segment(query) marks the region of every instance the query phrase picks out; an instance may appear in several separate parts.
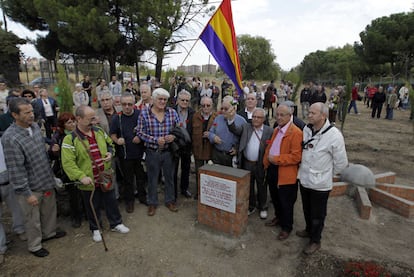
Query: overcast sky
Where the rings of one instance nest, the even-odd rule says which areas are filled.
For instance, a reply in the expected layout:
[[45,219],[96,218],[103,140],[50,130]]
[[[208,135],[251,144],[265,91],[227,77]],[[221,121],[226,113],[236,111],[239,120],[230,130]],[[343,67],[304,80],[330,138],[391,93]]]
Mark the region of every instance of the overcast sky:
[[[263,37],[269,40],[276,56],[276,61],[283,69],[287,70],[299,64],[307,54],[320,50],[326,50],[329,46],[339,47],[359,41],[359,34],[373,19],[395,13],[411,11],[414,6],[414,0],[292,0],[288,1],[274,0],[232,0],[233,17],[236,35],[246,34]],[[183,65],[199,64],[215,63],[202,42],[198,41]],[[165,60],[164,64],[168,67],[174,68],[181,64],[187,54],[185,49],[180,47],[176,50],[181,53]],[[21,37],[37,37],[33,33],[29,32],[21,25],[8,21],[8,29]],[[22,51],[28,56],[39,56],[32,46],[21,46]],[[189,38],[196,38],[204,26],[193,26],[194,32]],[[190,49],[193,43],[187,43],[186,50]],[[202,19],[205,25],[208,21],[207,17]],[[213,0],[209,2],[217,2]]]

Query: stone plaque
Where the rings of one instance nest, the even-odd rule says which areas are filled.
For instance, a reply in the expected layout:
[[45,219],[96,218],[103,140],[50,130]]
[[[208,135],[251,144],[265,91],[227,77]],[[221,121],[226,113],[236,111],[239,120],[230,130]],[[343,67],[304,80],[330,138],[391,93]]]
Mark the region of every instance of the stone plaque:
[[226,211],[233,213],[237,212],[236,211],[236,188],[237,182],[235,181],[217,177],[205,174],[200,174],[200,203],[206,205]]

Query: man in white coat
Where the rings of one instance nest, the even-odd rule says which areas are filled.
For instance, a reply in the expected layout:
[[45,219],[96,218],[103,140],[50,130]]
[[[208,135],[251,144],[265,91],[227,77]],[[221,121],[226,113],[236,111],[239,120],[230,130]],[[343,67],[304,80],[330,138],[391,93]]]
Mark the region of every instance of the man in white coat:
[[334,175],[341,172],[348,165],[348,161],[345,146],[344,139],[340,131],[327,120],[329,109],[322,103],[318,102],[310,106],[308,118],[309,124],[303,129],[303,141],[302,146],[303,150],[301,162],[298,175],[300,182],[300,188],[304,215],[306,223],[306,230],[297,231],[297,236],[311,238],[308,246],[304,249],[304,253],[308,255],[312,254],[321,248],[321,236],[327,211],[327,203],[329,194],[332,189]]

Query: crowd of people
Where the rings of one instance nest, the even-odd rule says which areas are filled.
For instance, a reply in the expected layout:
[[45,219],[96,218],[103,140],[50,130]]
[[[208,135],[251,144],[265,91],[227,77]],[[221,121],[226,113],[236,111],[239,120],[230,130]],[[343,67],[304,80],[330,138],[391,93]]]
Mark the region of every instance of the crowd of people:
[[[190,180],[192,158],[196,175],[200,167],[209,162],[251,171],[248,215],[258,214],[268,227],[280,226],[279,241],[288,239],[293,228],[293,211],[299,188],[301,193],[306,224],[304,230],[296,232],[297,236],[309,238],[309,243],[303,252],[310,255],[320,248],[329,192],[332,188],[332,176],[348,166],[343,136],[330,122],[331,114],[326,104],[327,98],[322,86],[307,86],[301,95],[303,117],[309,120],[308,126],[297,116],[292,98],[293,88],[289,82],[283,82],[277,90],[273,81],[258,88],[254,82],[244,82],[243,92],[239,94],[234,91],[231,84],[225,79],[219,88],[215,80],[202,82],[199,78],[171,78],[169,91],[159,87],[150,80],[141,83],[137,90],[130,83],[124,88],[114,75],[108,86],[104,79],[94,88],[86,76],[84,82],[75,85],[74,98],[74,112],[59,112],[55,101],[44,88],[34,88],[8,100],[1,112],[9,116],[8,126],[2,130],[0,165],[2,195],[13,215],[13,231],[27,240],[28,250],[37,257],[46,257],[49,253],[42,245],[43,241],[63,237],[67,233],[56,226],[57,210],[56,206],[55,177],[61,179],[69,195],[72,228],[80,228],[83,218],[87,218],[93,241],[103,241],[101,209],[105,211],[111,230],[126,235],[130,230],[123,222],[119,203],[123,202],[126,213],[134,213],[136,200],[147,207],[147,216],[155,216],[160,205],[159,196],[161,183],[164,193],[163,202],[168,211],[178,213],[178,197],[199,199],[198,178],[195,190],[191,191]],[[2,259],[7,247],[4,230],[0,219],[0,254]],[[268,222],[268,191],[274,210],[274,215]],[[98,109],[90,107],[94,89],[97,97]],[[45,134],[43,138],[39,123],[44,124]],[[309,101],[302,101],[306,91]],[[339,92],[334,94],[334,100],[341,96]],[[274,117],[275,126],[269,126]],[[48,151],[44,147],[44,143],[48,143]],[[113,178],[105,179],[108,174]]]
[[[363,101],[364,106],[372,110],[370,117],[380,119],[384,107],[386,114],[384,118],[388,120],[392,120],[394,115],[394,110],[408,110],[410,106],[410,98],[408,86],[404,85],[400,87],[390,84],[385,88],[381,85],[375,86],[369,82],[363,90],[358,82],[352,88],[348,106],[346,106],[347,100],[346,92],[344,86],[334,86],[328,96],[325,90],[325,86],[311,82],[304,86],[300,95],[300,101],[302,114],[302,118],[306,119],[308,115],[309,106],[316,102],[326,103],[329,108],[329,118],[330,122],[335,123],[337,119],[342,122],[345,113],[351,114],[353,110],[355,115],[360,115],[357,105],[357,101]],[[409,118],[412,119],[412,113]]]

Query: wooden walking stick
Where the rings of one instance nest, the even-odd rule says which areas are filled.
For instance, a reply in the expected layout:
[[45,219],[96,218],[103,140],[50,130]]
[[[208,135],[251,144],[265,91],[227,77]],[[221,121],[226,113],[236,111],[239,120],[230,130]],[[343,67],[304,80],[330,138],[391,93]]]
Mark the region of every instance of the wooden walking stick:
[[95,221],[97,225],[99,231],[101,235],[103,244],[105,251],[108,251],[102,230],[96,214],[96,212],[93,203],[93,198],[95,191],[95,186],[94,186],[91,194],[90,197],[89,201],[93,215],[94,215]]

